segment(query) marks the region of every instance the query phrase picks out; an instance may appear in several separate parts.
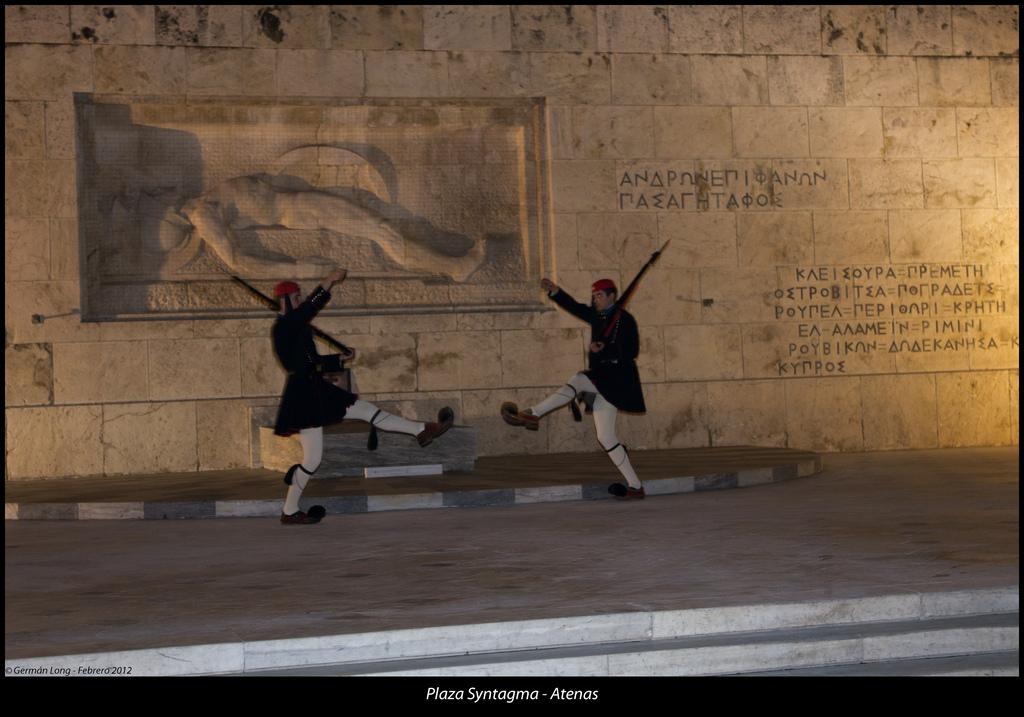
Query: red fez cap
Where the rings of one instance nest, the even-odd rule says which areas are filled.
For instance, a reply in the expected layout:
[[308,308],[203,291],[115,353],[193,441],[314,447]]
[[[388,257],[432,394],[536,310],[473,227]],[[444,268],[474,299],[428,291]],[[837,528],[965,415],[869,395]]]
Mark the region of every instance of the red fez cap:
[[601,279],[593,283],[592,287],[592,291],[613,291],[617,293],[617,289],[615,283],[610,279]]
[[282,281],[275,286],[274,293],[275,299],[295,293],[300,292],[300,288],[296,283],[289,281]]

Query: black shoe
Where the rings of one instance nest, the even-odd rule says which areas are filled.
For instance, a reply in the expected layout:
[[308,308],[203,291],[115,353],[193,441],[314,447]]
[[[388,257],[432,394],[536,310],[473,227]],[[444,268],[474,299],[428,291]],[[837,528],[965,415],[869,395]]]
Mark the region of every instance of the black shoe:
[[645,490],[642,485],[639,489],[634,488],[622,483],[613,483],[608,487],[608,492],[620,499],[643,499],[646,495]]
[[283,524],[315,524],[321,521],[326,514],[326,509],[322,506],[317,505],[311,507],[308,512],[299,511],[291,515],[282,514],[279,521]]

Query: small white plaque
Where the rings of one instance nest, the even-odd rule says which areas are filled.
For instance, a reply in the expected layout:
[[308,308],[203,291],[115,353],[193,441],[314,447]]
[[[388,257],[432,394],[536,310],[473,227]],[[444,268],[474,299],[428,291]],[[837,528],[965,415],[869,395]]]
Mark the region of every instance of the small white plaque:
[[442,464],[430,464],[426,465],[392,466],[370,467],[364,468],[364,478],[385,477],[410,476],[433,475],[439,475],[443,474],[443,468]]

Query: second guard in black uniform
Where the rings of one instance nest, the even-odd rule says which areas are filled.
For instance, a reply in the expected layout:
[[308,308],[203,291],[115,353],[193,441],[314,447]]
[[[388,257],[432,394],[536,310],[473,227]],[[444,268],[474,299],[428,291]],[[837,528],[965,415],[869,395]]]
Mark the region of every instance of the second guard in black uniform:
[[[437,422],[415,422],[390,414],[359,398],[357,394],[336,385],[325,378],[325,370],[332,357],[319,355],[315,347],[310,322],[331,298],[330,289],[345,278],[346,270],[338,269],[326,278],[304,302],[300,300],[300,287],[293,282],[280,282],[273,292],[280,305],[280,314],[271,331],[275,354],[288,375],[280,404],[274,433],[281,436],[298,435],[303,448],[303,461],[287,470],[284,481],[289,487],[280,522],[287,524],[306,524],[319,522],[327,511],[321,506],[314,506],[307,512],[299,510],[299,499],[310,478],[320,465],[323,448],[323,427],[348,419],[362,420],[381,430],[405,433],[416,437],[421,446],[428,445],[454,425],[454,412],[448,406],[440,410]],[[340,356],[342,360],[354,360],[356,351],[350,350],[349,354]]]
[[638,370],[635,361],[639,353],[639,335],[637,323],[632,315],[616,304],[617,288],[611,279],[599,280],[592,285],[592,304],[588,306],[578,302],[548,279],[544,279],[541,285],[556,304],[578,318],[590,324],[592,330],[587,371],[578,373],[565,385],[538,405],[521,412],[514,403],[506,402],[501,406],[501,415],[508,424],[538,431],[541,417],[582,397],[588,407],[592,408],[598,440],[626,481],[626,485],[615,483],[608,489],[617,496],[628,499],[645,498],[645,491],[631,464],[626,450],[617,439],[615,428],[618,410],[643,414],[646,409]]

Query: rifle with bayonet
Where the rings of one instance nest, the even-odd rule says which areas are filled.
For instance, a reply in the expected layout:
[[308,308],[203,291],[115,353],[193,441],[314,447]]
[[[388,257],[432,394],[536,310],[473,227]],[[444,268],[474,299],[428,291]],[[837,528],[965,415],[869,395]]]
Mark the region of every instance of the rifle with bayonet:
[[662,247],[652,254],[650,258],[618,298],[617,302],[618,308],[612,321],[610,321],[603,334],[604,339],[610,336],[613,329],[621,316],[621,311],[633,294],[638,286],[640,280],[649,268],[654,264],[671,241],[671,237]]

